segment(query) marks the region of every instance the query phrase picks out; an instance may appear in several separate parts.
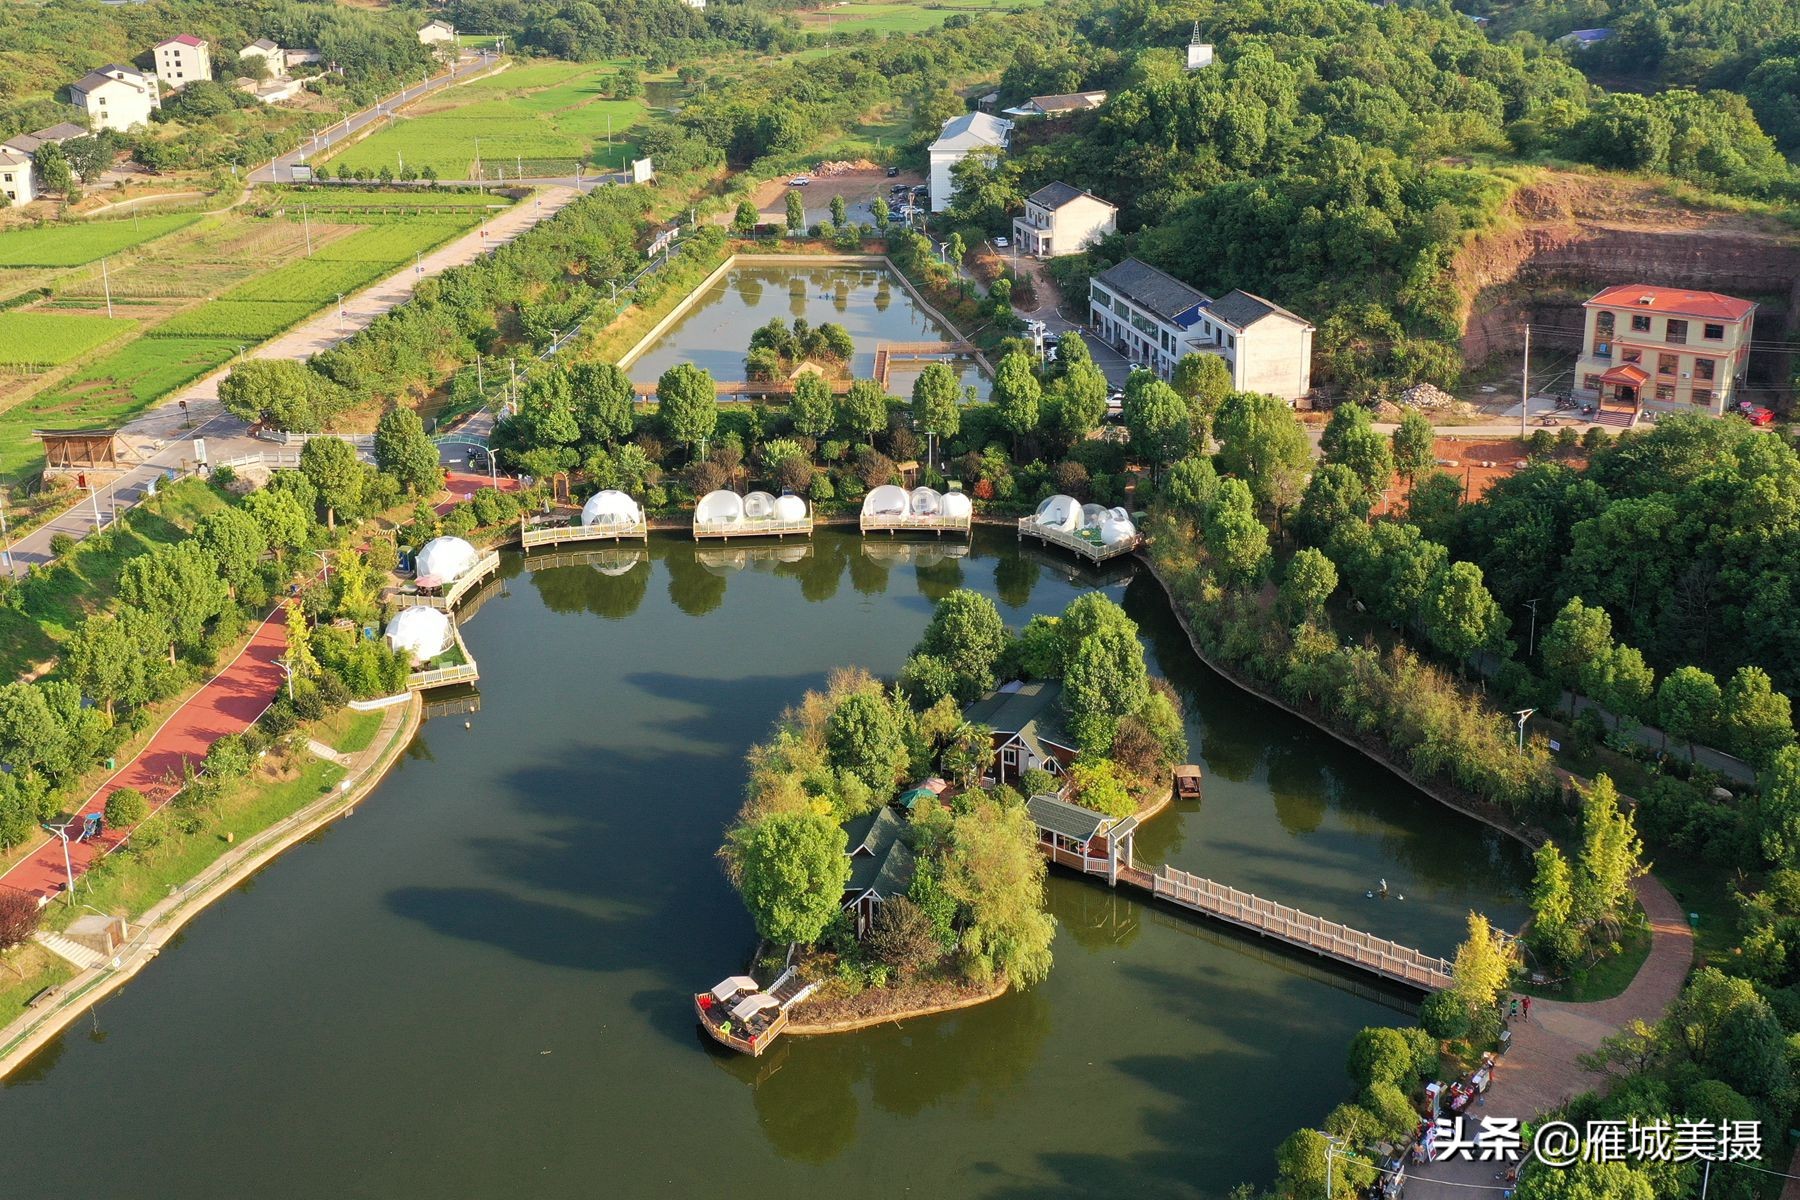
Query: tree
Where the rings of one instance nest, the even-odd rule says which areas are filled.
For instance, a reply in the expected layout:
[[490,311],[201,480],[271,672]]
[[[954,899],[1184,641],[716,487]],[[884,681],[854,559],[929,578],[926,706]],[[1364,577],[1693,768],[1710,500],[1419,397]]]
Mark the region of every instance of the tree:
[[1192,434],[1192,417],[1187,403],[1168,385],[1147,372],[1134,372],[1126,388],[1122,414],[1135,451],[1152,465],[1154,475],[1159,479],[1163,467],[1180,457],[1187,450]]
[[336,609],[340,615],[360,624],[372,622],[380,613],[378,598],[379,581],[367,558],[357,551],[346,551],[338,556],[333,580],[337,592]]
[[1432,471],[1435,465],[1435,431],[1428,418],[1417,409],[1409,408],[1403,414],[1400,423],[1391,435],[1393,461],[1396,468],[1407,480],[1410,491],[1418,476]]
[[1745,666],[1738,669],[1722,691],[1719,712],[1719,725],[1732,752],[1758,768],[1768,765],[1778,750],[1794,742],[1790,700],[1773,689],[1769,675],[1761,667]]
[[1037,832],[1022,806],[1005,807],[990,798],[980,796],[953,817],[943,864],[943,889],[967,913],[962,942],[972,972],[978,977],[1002,974],[1015,986],[1027,987],[1048,977],[1055,922],[1045,910],[1044,891],[1045,860],[1036,848]]
[[[1335,1153],[1331,1169],[1327,1170],[1326,1157],[1329,1144],[1324,1133],[1309,1127],[1294,1131],[1276,1150],[1277,1192],[1294,1200],[1352,1200],[1361,1195],[1377,1177],[1374,1165],[1363,1159]],[[1331,1195],[1326,1190],[1328,1177],[1331,1181]]]
[[1426,636],[1437,649],[1461,664],[1479,650],[1494,648],[1505,636],[1508,622],[1484,584],[1480,568],[1469,562],[1455,562],[1438,570],[1431,579],[1421,605],[1420,618]]
[[1313,464],[1309,441],[1290,406],[1276,397],[1236,391],[1225,398],[1215,422],[1214,435],[1221,444],[1216,460],[1220,471],[1245,481],[1258,505],[1273,510],[1279,518],[1297,504],[1304,481]]
[[830,431],[833,425],[835,404],[831,388],[821,376],[807,372],[796,380],[789,407],[789,415],[796,432],[804,436],[816,439]]
[[1338,585],[1338,571],[1327,555],[1316,549],[1305,548],[1296,553],[1289,562],[1279,589],[1280,601],[1290,620],[1310,619],[1321,611],[1326,600]]
[[932,362],[915,379],[912,390],[912,415],[919,429],[945,439],[954,437],[961,428],[961,389],[955,372],[945,364]]
[[1196,521],[1203,521],[1219,487],[1219,478],[1210,458],[1197,454],[1192,454],[1173,464],[1163,492],[1170,504],[1183,516]]
[[[1540,639],[1541,653],[1544,664],[1552,678],[1573,692],[1580,688],[1582,670],[1585,664],[1598,660],[1609,654],[1612,644],[1612,621],[1604,608],[1586,606],[1578,596],[1568,601]],[[1571,717],[1575,705],[1571,699]]]
[[121,787],[112,792],[105,801],[104,812],[107,824],[116,829],[128,829],[143,820],[148,811],[147,800],[137,788]]
[[874,223],[878,230],[885,234],[888,229],[891,218],[891,211],[887,200],[884,196],[877,195],[871,203],[871,211]]
[[219,573],[234,595],[241,593],[258,578],[263,559],[268,550],[267,536],[254,517],[240,509],[226,509],[207,515],[195,528],[195,538],[217,563]]
[[816,813],[775,813],[733,829],[725,853],[740,892],[760,936],[778,945],[816,942],[837,913],[850,866],[843,829],[830,816]]
[[1581,938],[1572,923],[1574,903],[1573,876],[1569,863],[1554,842],[1547,841],[1534,852],[1534,877],[1528,896],[1532,917],[1529,939],[1534,950],[1552,969],[1563,970],[1573,965],[1581,949]]
[[864,943],[870,953],[904,979],[941,958],[942,950],[935,937],[932,923],[920,907],[905,896],[887,898],[876,910]]
[[1800,747],[1789,745],[1777,751],[1760,778],[1761,793],[1757,809],[1757,824],[1763,857],[1772,863],[1790,867],[1800,853]]
[[615,364],[600,362],[582,362],[569,369],[573,413],[581,440],[587,443],[613,447],[625,442],[633,432],[633,409],[635,393],[629,376]]
[[690,363],[679,363],[662,373],[658,380],[656,393],[659,405],[659,418],[666,435],[691,449],[712,437],[717,421],[717,394],[713,378],[707,371]]
[[219,576],[217,563],[197,542],[190,540],[167,545],[128,561],[119,574],[119,592],[125,602],[154,614],[166,623],[171,640],[169,651],[172,662],[176,647],[197,646],[203,638],[205,625],[222,611],[227,601],[226,585]]
[[128,634],[122,621],[111,616],[96,614],[86,618],[70,638],[64,653],[64,665],[70,677],[91,700],[104,706],[109,720],[114,717],[116,704],[129,698],[142,684],[143,666],[139,648]]
[[957,698],[964,703],[970,702],[994,687],[994,668],[1007,646],[1007,633],[993,601],[984,595],[967,589],[956,589],[938,602],[919,645],[919,650],[948,664],[957,677]]
[[1722,691],[1712,674],[1693,666],[1683,666],[1665,676],[1656,694],[1657,717],[1664,735],[1664,744],[1670,735],[1686,743],[1690,759],[1695,755],[1695,741],[1711,734],[1716,725],[1722,700]]
[[66,153],[60,143],[46,141],[33,152],[33,167],[41,182],[45,191],[65,195],[74,184],[73,174]]
[[1002,425],[1013,435],[1013,445],[1016,452],[1020,438],[1034,432],[1039,422],[1042,387],[1033,369],[1030,356],[1020,350],[1004,355],[997,367],[990,397],[998,409]]
[[303,613],[299,599],[291,599],[287,602],[285,617],[285,652],[283,660],[290,675],[295,681],[315,679],[320,673],[320,667],[312,648],[312,631]]
[[1480,913],[1470,912],[1467,921],[1467,938],[1457,949],[1452,969],[1452,989],[1470,1012],[1480,1012],[1491,1008],[1510,979],[1513,966],[1512,953],[1491,927],[1487,918]]
[[971,787],[991,768],[994,759],[993,730],[987,725],[962,723],[943,750],[939,760],[950,779],[964,789]]
[[1109,383],[1078,334],[1071,331],[1063,335],[1058,357],[1064,373],[1054,381],[1047,398],[1048,424],[1071,446],[1085,440],[1102,422],[1106,414]]
[[413,409],[396,406],[382,414],[374,434],[374,454],[379,469],[395,478],[408,493],[429,494],[442,487],[443,476],[438,449],[425,433],[418,414]]
[[804,229],[806,225],[804,203],[800,194],[797,190],[790,190],[786,197],[786,208],[785,212],[787,229],[791,232],[798,232]]
[[847,208],[843,195],[835,195],[831,198],[829,207],[832,221],[835,226],[844,226],[847,221]]
[[243,420],[298,432],[317,432],[350,402],[347,391],[302,363],[284,359],[251,359],[238,363],[219,385],[219,400],[226,411]]
[[827,753],[832,766],[859,778],[880,796],[886,798],[905,769],[908,757],[903,730],[894,706],[875,686],[845,696],[827,720],[825,734]]
[[1112,745],[1120,717],[1136,712],[1149,699],[1149,686],[1142,645],[1133,634],[1116,626],[1105,627],[1081,639],[1064,665],[1064,701],[1069,717],[1069,728],[1082,752],[1104,754]]
[[29,942],[40,925],[43,910],[36,897],[22,890],[0,889],[0,953]]
[[1350,522],[1365,523],[1372,511],[1373,499],[1365,485],[1351,468],[1341,463],[1322,464],[1307,483],[1294,519],[1295,533],[1300,540],[1313,545],[1325,546],[1340,527]]
[[879,384],[872,380],[859,379],[852,382],[848,390],[841,398],[838,424],[844,430],[862,437],[872,446],[874,435],[888,426],[888,396]]
[[[269,486],[248,495],[243,502],[243,510],[257,520],[278,559],[306,544],[314,527],[312,515],[292,490]],[[277,472],[274,478],[278,479],[286,472]]]
[[1220,576],[1225,581],[1248,586],[1261,578],[1270,556],[1268,531],[1255,516],[1251,491],[1241,479],[1226,479],[1221,482],[1206,518],[1204,534],[1207,549]]
[[1586,925],[1616,927],[1634,901],[1633,883],[1646,871],[1632,813],[1620,808],[1616,787],[1605,773],[1596,775],[1591,786],[1582,789],[1581,845],[1576,855],[1572,891],[1572,912],[1574,919]]
[[345,440],[335,437],[314,437],[305,442],[300,455],[299,469],[313,485],[326,508],[328,527],[335,527],[336,516],[341,513],[351,520],[360,516],[367,474],[353,447]]
[[759,221],[759,212],[754,204],[747,198],[740,201],[736,209],[732,224],[733,232],[742,237],[746,237],[753,233]]
[[1184,355],[1177,361],[1171,374],[1170,382],[1175,391],[1194,406],[1196,413],[1207,416],[1214,412],[1232,388],[1231,370],[1221,355],[1190,353]]
[[1359,1091],[1379,1083],[1401,1086],[1408,1089],[1417,1077],[1413,1047],[1399,1030],[1386,1027],[1366,1027],[1353,1038],[1348,1056],[1347,1071],[1353,1085]]
[[1633,647],[1616,642],[1602,658],[1587,665],[1581,673],[1584,691],[1615,715],[1615,726],[1625,718],[1640,719],[1647,714],[1654,691],[1654,673],[1644,660],[1642,653]]

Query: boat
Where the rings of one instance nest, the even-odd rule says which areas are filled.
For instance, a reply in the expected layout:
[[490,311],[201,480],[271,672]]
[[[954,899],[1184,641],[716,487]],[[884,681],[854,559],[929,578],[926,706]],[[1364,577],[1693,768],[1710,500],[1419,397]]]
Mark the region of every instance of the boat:
[[1199,799],[1201,795],[1201,784],[1202,774],[1200,768],[1193,764],[1186,764],[1174,768],[1174,784],[1177,799]]

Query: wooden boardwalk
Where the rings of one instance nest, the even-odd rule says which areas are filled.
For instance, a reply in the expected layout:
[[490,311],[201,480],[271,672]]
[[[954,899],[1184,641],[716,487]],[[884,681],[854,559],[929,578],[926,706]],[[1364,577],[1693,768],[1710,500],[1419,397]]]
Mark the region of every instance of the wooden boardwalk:
[[520,537],[521,547],[526,550],[546,546],[553,547],[571,542],[639,540],[647,540],[647,522],[641,519],[634,522],[586,525],[576,524],[530,525],[521,517]]
[[951,516],[931,515],[865,513],[860,518],[860,531],[865,535],[874,532],[902,533],[913,532],[930,532],[939,536],[946,531],[967,536],[972,536],[972,516],[955,517]]
[[1102,545],[1084,538],[1076,533],[1040,525],[1034,517],[1023,517],[1018,519],[1018,535],[1019,539],[1034,538],[1044,545],[1055,545],[1068,550],[1095,564],[1134,552],[1141,544],[1141,535],[1123,541]]
[[888,342],[878,344],[875,354],[873,377],[884,389],[888,388],[894,363],[899,360],[938,359],[975,354],[976,348],[972,343],[964,341],[920,341],[916,342]]
[[[1152,872],[1136,864],[1120,865],[1116,873],[1117,884],[1137,888],[1169,903],[1394,982],[1431,992],[1447,989],[1452,983],[1450,962],[1224,884],[1165,865]],[[1112,866],[1105,857],[1040,846],[1051,861],[1104,879],[1108,879]]]
[[461,599],[479,584],[496,573],[500,563],[500,553],[496,550],[490,550],[483,555],[471,569],[454,581],[439,594],[400,595],[399,600],[415,605],[448,611],[454,609]]

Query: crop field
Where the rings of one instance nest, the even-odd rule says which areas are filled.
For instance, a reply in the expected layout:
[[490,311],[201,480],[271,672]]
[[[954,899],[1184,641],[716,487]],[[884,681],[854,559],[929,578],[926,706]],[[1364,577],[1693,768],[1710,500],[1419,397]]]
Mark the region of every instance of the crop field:
[[216,337],[241,339],[248,342],[259,342],[282,332],[303,320],[319,308],[319,302],[310,300],[268,301],[213,300],[179,314],[149,331],[152,337]]
[[57,224],[0,233],[0,267],[69,267],[82,265],[166,235],[200,220],[200,214],[189,213],[106,221]]
[[358,232],[318,250],[314,257],[331,261],[384,263],[396,267],[415,254],[432,248],[473,226],[475,219],[416,217],[381,225]]
[[1015,12],[1040,6],[1045,0],[932,0],[928,3],[889,2],[885,0],[845,0],[837,4],[796,14],[806,29],[840,31],[846,33],[914,33],[936,28],[953,14],[975,15],[991,12]]
[[128,319],[41,312],[0,312],[0,369],[13,368],[41,369],[65,363],[133,329],[138,323]]
[[331,187],[289,193],[284,197],[287,207],[297,209],[302,202],[313,212],[328,212],[335,209],[354,208],[457,208],[480,209],[503,202],[485,193],[471,189],[443,188],[418,189],[411,192],[383,192]]
[[[478,158],[490,180],[505,176],[572,173],[577,164],[616,168],[635,152],[629,134],[648,114],[643,99],[608,99],[610,65],[548,63],[510,69],[431,98],[401,115],[389,127],[348,148],[331,160],[332,167],[374,171],[384,166],[398,170],[402,164],[421,169],[430,165],[444,180],[471,178]],[[610,125],[612,145],[606,145]]]

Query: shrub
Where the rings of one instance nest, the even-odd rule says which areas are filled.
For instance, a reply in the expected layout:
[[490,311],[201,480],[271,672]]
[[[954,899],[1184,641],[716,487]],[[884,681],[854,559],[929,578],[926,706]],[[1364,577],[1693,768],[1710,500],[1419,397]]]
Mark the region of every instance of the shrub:
[[148,803],[143,794],[135,788],[122,787],[111,793],[105,804],[104,812],[107,825],[114,827],[129,827],[144,819],[148,812]]
[[1415,1054],[1412,1046],[1398,1030],[1385,1027],[1369,1027],[1357,1034],[1351,1045],[1347,1066],[1350,1078],[1359,1089],[1383,1082],[1394,1084],[1410,1083],[1415,1076]]
[[1031,768],[1022,773],[1019,778],[1019,788],[1026,796],[1039,795],[1056,795],[1060,790],[1061,784],[1057,777],[1050,772],[1041,768]]
[[248,773],[252,765],[254,756],[245,745],[241,735],[227,734],[216,740],[206,755],[206,770],[214,777],[223,780],[240,778]]
[[1450,992],[1438,992],[1429,996],[1421,1003],[1419,1017],[1421,1025],[1427,1034],[1439,1040],[1454,1040],[1467,1034],[1469,1024],[1468,1013],[1462,1001]]
[[1398,1143],[1406,1140],[1413,1131],[1418,1121],[1418,1115],[1407,1095],[1400,1087],[1389,1083],[1375,1083],[1366,1088],[1360,1098],[1360,1105],[1372,1115],[1376,1123],[1378,1138]]
[[51,554],[55,558],[61,558],[67,555],[76,545],[76,539],[64,532],[59,531],[51,536],[50,543]]
[[1090,477],[1088,469],[1079,462],[1066,460],[1056,464],[1051,470],[1051,484],[1056,491],[1084,501],[1088,499]]
[[903,978],[936,961],[940,953],[930,922],[918,906],[905,897],[895,897],[882,904],[874,916],[866,942],[867,948],[879,962],[891,968]]
[[41,920],[42,910],[35,899],[20,891],[6,889],[0,891],[0,951],[8,950],[29,940],[36,931]]
[[857,477],[866,487],[871,489],[887,483],[895,475],[895,466],[893,461],[885,455],[869,447],[858,447],[855,470]]

